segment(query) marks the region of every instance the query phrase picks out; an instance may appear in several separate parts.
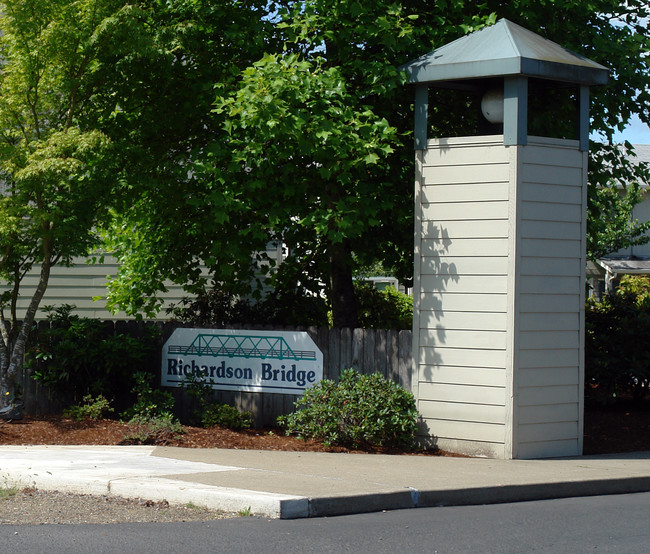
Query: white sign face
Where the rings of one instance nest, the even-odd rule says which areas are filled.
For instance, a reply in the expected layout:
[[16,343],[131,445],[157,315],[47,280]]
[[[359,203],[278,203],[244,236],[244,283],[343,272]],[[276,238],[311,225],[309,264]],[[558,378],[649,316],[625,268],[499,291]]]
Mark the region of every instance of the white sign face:
[[189,376],[196,376],[211,384],[213,389],[290,394],[301,394],[308,388],[322,380],[323,370],[323,354],[306,332],[193,329],[181,328],[175,330],[163,347],[161,385],[178,388]]

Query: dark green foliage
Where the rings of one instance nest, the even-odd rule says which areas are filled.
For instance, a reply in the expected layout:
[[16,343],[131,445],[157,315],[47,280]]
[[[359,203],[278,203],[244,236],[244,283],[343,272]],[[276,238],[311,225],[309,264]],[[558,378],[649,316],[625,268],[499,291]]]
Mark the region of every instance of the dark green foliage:
[[84,396],[81,404],[74,405],[63,411],[63,416],[79,420],[88,419],[92,419],[96,420],[101,418],[114,411],[110,404],[112,404],[101,394],[94,398],[90,395]]
[[623,289],[608,295],[600,303],[588,301],[586,309],[585,374],[586,398],[600,402],[611,402],[622,395],[631,393],[635,399],[640,399],[647,394],[650,382],[650,346],[645,339],[650,333],[650,300],[629,290]]
[[131,392],[135,395],[136,399],[135,404],[125,411],[122,415],[124,419],[133,420],[134,418],[149,419],[154,419],[171,415],[174,407],[174,399],[171,392],[152,387],[153,375],[145,372],[135,372],[132,377],[134,384]]
[[131,430],[124,438],[124,444],[153,444],[164,445],[169,441],[178,438],[183,432],[182,425],[173,414],[174,400],[172,393],[154,388],[152,384],[154,376],[145,372],[138,372],[133,375],[134,385],[131,391],[137,398],[136,403],[123,414],[123,418],[127,419]]
[[628,293],[634,295],[636,298],[636,303],[639,305],[643,305],[650,304],[650,276],[644,275],[623,275],[617,288],[617,293]]
[[183,385],[188,394],[193,400],[196,407],[192,415],[192,423],[197,423],[204,427],[211,427],[218,426],[236,430],[246,429],[252,427],[253,417],[252,413],[246,411],[241,412],[233,406],[218,402],[212,400],[213,391],[211,386],[212,380],[208,381],[194,374],[188,376]]
[[246,411],[240,412],[236,407],[221,403],[209,403],[205,408],[202,415],[201,422],[203,427],[215,427],[213,426],[225,427],[234,430],[248,429],[252,426],[253,418],[252,414]]
[[179,305],[171,307],[168,311],[172,318],[182,323],[203,327],[211,326],[216,327],[239,324],[304,326],[320,326],[327,325],[327,303],[324,298],[310,294],[302,290],[292,291],[272,291],[260,300],[242,299],[230,292],[218,289],[212,289],[199,294],[196,298],[184,298]]
[[277,420],[286,430],[287,434],[294,434],[303,439],[312,438],[322,440],[326,446],[338,445],[356,447],[383,446],[391,447],[412,446],[416,429],[417,412],[413,395],[398,385],[377,373],[370,375],[362,375],[351,369],[341,371],[339,383],[325,379],[314,387],[307,390],[302,398],[295,403],[296,409],[293,413],[281,417]]
[[371,284],[357,281],[354,286],[359,308],[359,323],[362,328],[397,329],[412,329],[413,301],[412,297],[398,291],[392,287],[388,287],[383,290],[378,290]]
[[139,338],[116,332],[111,324],[71,314],[74,306],[64,305],[57,308],[46,307],[50,327],[40,332],[34,345],[28,349],[29,363],[34,366],[33,378],[56,393],[64,404],[78,402],[86,395],[103,395],[108,398],[121,399],[116,407],[121,410],[123,401],[128,405],[129,399],[124,396],[125,384],[130,382],[133,370],[142,370],[149,363],[158,346],[157,331],[153,327],[145,328],[144,336]]
[[[241,299],[230,293],[222,290],[212,289],[194,298],[185,298],[180,304],[169,309],[168,313],[176,320],[182,323],[201,327],[249,324],[260,325],[312,326],[328,326],[328,305],[326,299],[303,291],[274,291],[257,301]],[[413,301],[411,297],[390,287],[380,291],[371,284],[361,281],[355,281],[355,293],[359,308],[359,326],[365,328],[400,329],[412,329]]]
[[167,311],[172,319],[181,323],[202,327],[221,327],[228,324],[243,323],[252,315],[249,303],[240,299],[232,293],[218,289],[211,289],[203,292],[195,297],[187,297],[181,300],[179,304],[170,306]]

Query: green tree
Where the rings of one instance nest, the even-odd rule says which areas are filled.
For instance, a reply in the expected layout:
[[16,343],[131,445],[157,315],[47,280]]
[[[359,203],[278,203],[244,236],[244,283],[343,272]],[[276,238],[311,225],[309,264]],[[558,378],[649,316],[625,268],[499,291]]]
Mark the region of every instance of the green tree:
[[[0,201],[0,276],[7,287],[0,299],[0,388],[4,402],[22,365],[27,337],[47,285],[51,268],[56,264],[69,264],[74,256],[86,254],[96,242],[93,227],[103,212],[102,198],[106,194],[110,171],[110,140],[99,130],[79,126],[79,116],[93,91],[87,80],[97,53],[111,37],[101,26],[103,20],[120,8],[121,4],[107,0],[84,0],[73,3],[61,0],[4,1],[0,8],[0,168],[2,182]],[[16,307],[23,277],[34,265],[39,268],[39,282],[20,323]]]
[[[118,223],[138,221],[126,234],[130,240],[151,236],[146,217],[157,223],[171,221],[184,225],[183,210],[190,220],[196,205],[182,206],[193,192],[182,185],[193,180],[188,174],[190,154],[216,139],[211,111],[214,98],[213,84],[234,79],[239,70],[260,57],[262,50],[272,44],[272,35],[260,31],[267,26],[265,2],[243,0],[205,1],[157,1],[128,3],[123,0],[32,0],[1,3],[0,168],[4,182],[0,202],[0,275],[10,289],[2,297],[1,387],[8,391],[22,363],[27,335],[48,282],[51,266],[65,264],[97,247],[109,213]],[[19,326],[16,307],[23,276],[37,263],[40,268],[40,283]],[[198,275],[177,253],[182,242],[176,239],[167,256],[185,283]],[[140,278],[138,293],[148,300],[146,278]],[[162,240],[157,245],[149,259],[161,255]],[[4,326],[5,307],[10,313],[11,327]],[[139,276],[148,272],[136,264]],[[126,263],[124,274],[128,277],[131,266]],[[159,274],[157,265],[151,265],[151,272]],[[192,244],[191,233],[184,236]]]
[[[391,184],[383,175],[384,160],[392,153],[396,130],[369,108],[358,111],[338,68],[325,68],[318,61],[308,62],[293,54],[282,56],[267,56],[244,72],[239,88],[233,95],[217,98],[217,110],[226,116],[225,125],[228,135],[225,150],[218,159],[228,159],[228,189],[246,200],[245,228],[235,224],[231,230],[239,236],[250,236],[252,240],[243,242],[249,249],[252,241],[260,251],[270,239],[285,244],[294,254],[306,245],[311,251],[308,255],[326,260],[324,271],[304,276],[303,280],[323,277],[327,284],[336,326],[347,326],[356,324],[356,309],[352,287],[352,253],[350,243],[371,227],[378,225],[382,214],[393,206]],[[223,176],[224,170],[215,171],[215,177]]]
[[[173,174],[168,187],[139,191],[120,215],[119,226],[111,234],[126,266],[111,291],[116,305],[137,309],[156,309],[155,295],[167,277],[200,289],[204,284],[198,267],[205,261],[217,286],[242,294],[258,288],[264,278],[256,269],[257,263],[269,263],[264,254],[266,242],[279,240],[288,247],[288,260],[268,273],[271,285],[316,294],[324,288],[332,306],[335,325],[354,325],[357,319],[351,278],[356,264],[367,265],[378,259],[408,280],[412,273],[412,95],[396,67],[503,16],[613,69],[610,85],[593,89],[592,127],[611,139],[613,129],[625,124],[633,114],[648,122],[648,4],[635,0],[622,4],[609,0],[484,1],[470,4],[457,0],[432,3],[421,0],[364,2],[360,1],[308,0],[271,5],[260,31],[265,37],[257,59],[253,48],[236,42],[227,60],[228,78],[215,78],[215,111],[202,120],[212,140],[186,143],[183,162],[163,166]],[[430,106],[431,136],[467,135],[476,124],[463,97],[433,94]],[[615,147],[593,145],[591,182],[604,183],[602,175],[610,173],[628,184],[634,171],[619,157],[612,168],[600,163]],[[598,192],[590,195],[590,220],[598,221],[608,209]],[[209,79],[202,100],[210,97]],[[134,107],[129,117],[141,117]]]
[[616,148],[604,147],[597,148],[591,157],[592,169],[590,175],[588,203],[587,256],[594,261],[606,255],[631,246],[647,243],[650,238],[647,234],[650,229],[650,221],[641,222],[633,218],[633,208],[643,200],[645,193],[642,185],[650,182],[650,169],[647,164],[637,163],[629,164],[629,159],[634,157],[632,145],[626,144]]
[[[101,92],[93,98],[93,111],[88,114],[93,124],[112,138],[124,169],[114,191],[112,224],[104,229],[107,249],[114,250],[122,264],[119,275],[110,285],[110,305],[123,308],[132,315],[156,313],[161,303],[158,296],[167,278],[182,284],[191,292],[203,291],[206,284],[200,268],[204,259],[213,270],[230,268],[228,283],[236,279],[238,266],[251,263],[251,249],[247,252],[245,261],[237,257],[237,247],[249,237],[234,237],[234,248],[223,247],[225,240],[220,235],[233,237],[225,212],[220,203],[209,200],[218,183],[208,183],[201,179],[200,161],[210,155],[210,146],[227,139],[214,111],[215,86],[225,89],[233,88],[242,70],[261,58],[265,50],[277,48],[266,0],[159,0],[141,6],[122,52],[117,49],[104,53],[97,73],[103,83]],[[137,36],[138,50],[132,53],[133,36]],[[233,213],[231,220],[240,225]]]

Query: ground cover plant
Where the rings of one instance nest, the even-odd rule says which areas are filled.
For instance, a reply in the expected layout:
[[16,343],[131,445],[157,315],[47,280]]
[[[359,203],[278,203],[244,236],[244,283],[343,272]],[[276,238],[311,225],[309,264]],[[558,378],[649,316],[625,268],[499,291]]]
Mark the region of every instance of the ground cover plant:
[[252,426],[253,414],[247,411],[240,411],[236,407],[220,402],[214,401],[212,385],[214,381],[192,373],[183,383],[183,387],[195,405],[190,419],[193,424],[199,424],[203,427],[213,427],[218,426],[236,430],[247,429]]
[[101,394],[94,398],[90,395],[84,396],[81,403],[76,405],[71,406],[63,411],[63,416],[79,420],[88,419],[101,419],[114,411],[109,400],[108,400]]

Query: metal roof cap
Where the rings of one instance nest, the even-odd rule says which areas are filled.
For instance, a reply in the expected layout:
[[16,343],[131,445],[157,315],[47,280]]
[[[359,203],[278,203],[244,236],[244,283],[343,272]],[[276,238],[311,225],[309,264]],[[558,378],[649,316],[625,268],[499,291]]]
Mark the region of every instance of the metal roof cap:
[[495,24],[460,38],[400,67],[408,73],[410,82],[415,83],[437,82],[519,75],[586,85],[602,85],[607,83],[609,72],[607,68],[536,34],[506,19],[501,19]]

